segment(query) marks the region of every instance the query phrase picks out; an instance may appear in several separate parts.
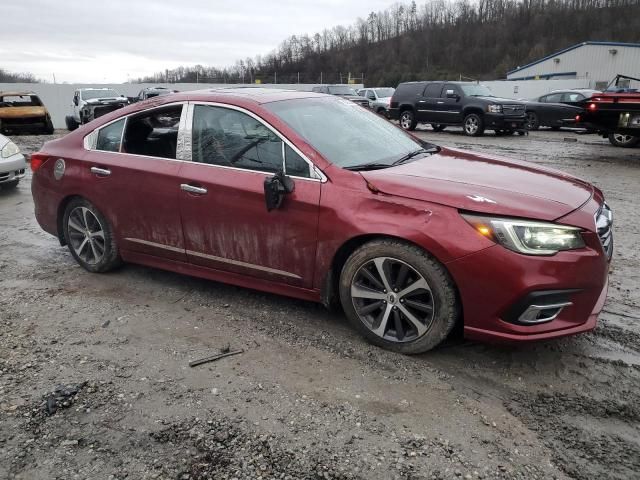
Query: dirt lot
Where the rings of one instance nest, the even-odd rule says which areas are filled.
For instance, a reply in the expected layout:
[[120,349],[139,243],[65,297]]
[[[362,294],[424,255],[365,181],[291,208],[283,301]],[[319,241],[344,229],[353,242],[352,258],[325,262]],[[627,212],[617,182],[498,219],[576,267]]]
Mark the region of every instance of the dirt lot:
[[[640,227],[640,149],[616,149],[598,137],[541,131],[529,136],[466,138],[459,131],[436,133],[424,129],[417,134],[436,143],[501,154],[559,168],[594,182],[604,190],[615,215],[616,247],[608,303],[594,334],[529,346],[506,348],[454,340],[428,354],[409,358],[369,346],[347,326],[345,319],[312,304],[132,265],[106,275],[91,275],[76,265],[69,253],[35,223],[28,177],[15,192],[0,192],[0,478],[25,479],[446,479],[450,478],[551,479],[640,479]],[[214,353],[226,345],[245,353],[192,369],[188,361]],[[37,149],[47,137],[17,136],[13,139],[27,152]]]

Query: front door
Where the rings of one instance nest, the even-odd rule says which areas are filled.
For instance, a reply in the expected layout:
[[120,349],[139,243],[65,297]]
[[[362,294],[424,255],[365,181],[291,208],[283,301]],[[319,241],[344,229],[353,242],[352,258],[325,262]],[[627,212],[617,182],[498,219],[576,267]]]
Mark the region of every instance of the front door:
[[442,90],[441,95],[438,105],[438,121],[445,124],[457,124],[462,123],[462,93],[459,87],[453,84],[446,84]]
[[98,130],[96,144],[86,157],[84,177],[87,197],[108,217],[118,235],[117,242],[122,250],[167,258],[180,261],[186,261],[180,215],[178,207],[179,191],[179,171],[181,162],[176,161],[176,151],[178,127],[183,105],[175,104],[139,114],[135,114],[107,125]]
[[[232,107],[196,104],[192,107],[192,162],[184,163],[180,172],[181,184],[180,207],[187,255],[189,262],[202,266],[304,287],[312,287],[317,243],[318,216],[321,182],[306,160],[268,126],[252,114]],[[264,180],[281,170],[294,179],[295,190],[286,196],[280,208],[268,212],[265,205]]]
[[442,103],[440,96],[442,88],[442,83],[435,82],[427,84],[422,96],[417,105],[418,110],[417,113],[417,117],[418,121],[428,123],[437,123]]

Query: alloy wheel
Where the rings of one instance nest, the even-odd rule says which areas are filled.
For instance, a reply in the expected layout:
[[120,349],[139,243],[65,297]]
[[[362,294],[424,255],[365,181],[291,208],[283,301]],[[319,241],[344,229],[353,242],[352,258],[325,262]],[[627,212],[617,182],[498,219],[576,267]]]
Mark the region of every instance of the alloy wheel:
[[479,125],[478,119],[474,117],[470,117],[465,120],[465,129],[468,134],[472,135],[474,134],[478,131]]
[[406,113],[403,113],[401,117],[400,123],[402,128],[406,130],[410,128],[411,126],[411,118],[410,114]]
[[614,138],[617,143],[622,145],[625,144],[630,143],[635,140],[635,136],[617,133],[613,134]]
[[376,335],[390,342],[410,342],[424,335],[432,325],[435,312],[432,292],[425,278],[406,262],[390,257],[377,257],[368,261],[358,269],[351,282],[351,297],[357,315],[367,328]]
[[531,130],[535,130],[539,128],[538,118],[536,114],[532,112],[528,112],[526,115],[526,123],[527,129]]
[[105,236],[103,227],[98,219],[91,210],[85,207],[76,207],[70,212],[67,223],[69,239],[68,240],[78,258],[90,265],[95,265],[99,263],[104,256],[105,250]]

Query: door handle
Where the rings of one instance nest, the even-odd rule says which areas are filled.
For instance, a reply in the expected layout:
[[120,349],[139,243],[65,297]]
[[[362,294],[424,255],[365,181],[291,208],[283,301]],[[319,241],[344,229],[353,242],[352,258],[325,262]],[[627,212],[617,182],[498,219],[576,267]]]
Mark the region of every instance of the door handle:
[[195,186],[187,184],[181,184],[180,186],[181,190],[191,193],[202,195],[207,194],[208,190],[206,188],[200,187]]
[[111,175],[111,171],[107,169],[96,167],[91,167],[90,169],[91,173],[101,176],[107,176]]
[[442,101],[438,101],[437,104],[443,104],[446,102]]

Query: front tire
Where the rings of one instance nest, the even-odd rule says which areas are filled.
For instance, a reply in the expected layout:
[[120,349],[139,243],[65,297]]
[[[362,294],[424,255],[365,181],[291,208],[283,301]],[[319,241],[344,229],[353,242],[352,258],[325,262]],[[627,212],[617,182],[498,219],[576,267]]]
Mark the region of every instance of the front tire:
[[387,349],[406,354],[418,354],[432,349],[442,342],[454,328],[460,311],[454,285],[448,273],[440,263],[420,248],[397,240],[376,240],[361,246],[348,259],[341,272],[339,287],[341,302],[346,315],[353,327],[372,343]]
[[615,146],[625,148],[631,148],[637,145],[640,141],[640,137],[617,133],[612,133],[608,135],[609,142]]
[[414,112],[411,110],[404,110],[400,116],[400,125],[402,129],[408,131],[412,131],[416,129],[417,123]]
[[482,117],[477,114],[473,113],[465,116],[463,123],[463,128],[465,135],[476,137],[478,136],[482,136],[484,132],[484,122]]
[[540,127],[540,123],[538,115],[534,112],[526,112],[526,121],[525,125],[528,130],[534,131],[539,129]]
[[67,128],[69,131],[73,131],[79,127],[78,123],[74,118],[73,116],[65,116],[65,121]]
[[94,273],[102,273],[113,269],[120,265],[121,261],[112,227],[104,216],[95,206],[85,199],[78,198],[71,201],[66,207],[63,218],[64,236],[71,254],[80,265],[88,271]]

